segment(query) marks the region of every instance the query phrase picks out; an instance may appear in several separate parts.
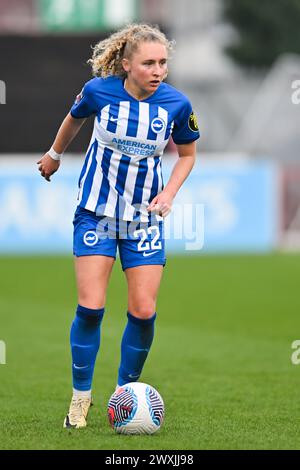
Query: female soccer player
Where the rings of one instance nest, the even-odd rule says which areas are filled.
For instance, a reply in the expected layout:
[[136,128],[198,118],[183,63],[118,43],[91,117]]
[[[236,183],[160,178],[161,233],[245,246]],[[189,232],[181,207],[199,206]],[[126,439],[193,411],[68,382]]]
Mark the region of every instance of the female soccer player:
[[[91,404],[91,392],[94,367],[100,344],[100,327],[104,312],[107,285],[115,259],[117,247],[128,284],[128,319],[121,343],[121,357],[117,382],[118,386],[138,380],[152,343],[156,313],[156,301],[165,261],[163,230],[163,220],[170,212],[173,200],[194,165],[196,150],[196,141],[199,137],[197,121],[187,97],[163,81],[167,75],[168,54],[174,46],[158,28],[144,24],[131,24],[96,45],[90,60],[95,78],[86,83],[60,128],[51,148],[38,162],[40,174],[49,182],[51,175],[58,170],[61,156],[89,116],[95,115],[93,132],[79,180],[78,204],[74,219],[74,244],[75,266],[78,294],[78,304],[75,318],[72,324],[70,338],[72,357],[73,395],[69,411],[64,422],[64,427],[85,427],[88,411]],[[165,188],[162,180],[161,157],[171,135],[177,147],[179,157]]]

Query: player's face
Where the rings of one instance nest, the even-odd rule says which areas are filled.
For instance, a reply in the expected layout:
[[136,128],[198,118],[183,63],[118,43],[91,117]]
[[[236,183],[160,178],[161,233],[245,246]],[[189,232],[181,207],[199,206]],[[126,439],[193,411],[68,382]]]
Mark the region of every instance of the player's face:
[[168,53],[165,45],[157,42],[143,42],[138,49],[132,56],[130,59],[123,59],[123,66],[127,74],[128,84],[134,89],[138,90],[142,96],[142,94],[151,94],[156,90],[167,74],[167,65]]

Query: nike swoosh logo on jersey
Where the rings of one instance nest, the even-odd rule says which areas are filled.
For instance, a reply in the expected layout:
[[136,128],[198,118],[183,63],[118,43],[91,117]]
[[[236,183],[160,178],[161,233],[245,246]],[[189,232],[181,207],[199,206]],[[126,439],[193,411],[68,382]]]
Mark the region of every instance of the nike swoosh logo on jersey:
[[110,117],[110,121],[115,122],[119,121],[118,120],[118,118]]
[[153,251],[155,252],[151,252],[149,253],[143,252],[143,256],[145,257],[153,255],[156,253],[158,253],[158,251]]

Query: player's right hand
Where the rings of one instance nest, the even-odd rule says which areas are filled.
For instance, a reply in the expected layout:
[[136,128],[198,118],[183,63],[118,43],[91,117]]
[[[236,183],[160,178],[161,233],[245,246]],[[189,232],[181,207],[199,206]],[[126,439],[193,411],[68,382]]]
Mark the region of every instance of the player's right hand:
[[39,165],[38,169],[40,172],[42,177],[43,177],[48,181],[50,182],[50,176],[54,174],[58,169],[60,165],[60,161],[59,160],[55,160],[47,153],[36,163]]

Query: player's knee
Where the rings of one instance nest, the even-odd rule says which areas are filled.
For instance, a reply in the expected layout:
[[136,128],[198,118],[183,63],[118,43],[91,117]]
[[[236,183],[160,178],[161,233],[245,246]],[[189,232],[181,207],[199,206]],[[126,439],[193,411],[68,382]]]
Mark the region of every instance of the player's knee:
[[152,318],[155,313],[155,303],[153,302],[144,303],[142,304],[136,304],[132,306],[131,305],[130,313],[134,316],[141,319],[148,319]]
[[87,291],[79,293],[78,298],[78,304],[91,309],[98,309],[102,308],[105,304],[105,295],[100,293],[91,293]]
[[103,305],[105,305],[105,302],[95,300],[91,299],[82,299],[78,298],[78,303],[83,306],[90,309],[99,309],[103,308]]

